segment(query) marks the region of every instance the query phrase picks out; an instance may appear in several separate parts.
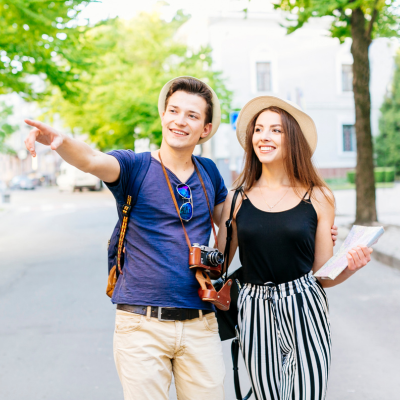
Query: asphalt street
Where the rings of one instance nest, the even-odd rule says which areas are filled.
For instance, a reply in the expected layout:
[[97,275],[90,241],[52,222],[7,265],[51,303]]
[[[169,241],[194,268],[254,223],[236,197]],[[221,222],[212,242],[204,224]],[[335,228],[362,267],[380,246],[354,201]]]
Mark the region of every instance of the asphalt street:
[[[54,189],[44,189],[31,192],[13,192],[11,206],[0,205],[0,400],[99,400],[122,399],[122,392],[113,361],[112,344],[115,310],[105,293],[107,275],[106,254],[107,241],[117,220],[113,199],[107,189],[101,192],[61,193]],[[375,400],[400,399],[400,367],[398,362],[400,354],[400,272],[374,261],[349,281],[328,291],[333,339],[333,357],[327,400]],[[234,399],[230,354],[230,343],[223,343],[227,373],[226,384],[226,400]],[[241,373],[244,389],[248,388],[247,375],[242,364]],[[170,400],[177,399],[172,388]]]

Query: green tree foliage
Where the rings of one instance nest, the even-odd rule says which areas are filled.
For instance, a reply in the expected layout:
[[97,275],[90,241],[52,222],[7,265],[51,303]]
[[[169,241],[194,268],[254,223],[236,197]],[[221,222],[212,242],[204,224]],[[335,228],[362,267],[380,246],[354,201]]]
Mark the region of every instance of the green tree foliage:
[[386,97],[381,109],[381,115],[379,123],[379,127],[380,133],[376,140],[375,150],[377,155],[377,162],[379,166],[386,166],[395,167],[397,174],[400,174],[400,53],[396,59],[396,68],[393,79],[391,92]]
[[375,196],[375,188],[373,150],[370,118],[371,108],[369,84],[370,78],[370,70],[368,54],[368,50],[373,38],[398,36],[400,32],[400,5],[398,0],[280,0],[274,7],[290,12],[288,30],[288,34],[302,27],[310,18],[331,17],[330,33],[332,37],[336,37],[342,42],[349,36],[352,40],[351,52],[353,56],[353,87],[356,116],[355,128],[357,141],[356,193],[356,223],[363,224],[377,220]]
[[0,104],[0,153],[8,153],[12,152],[5,143],[6,138],[14,132],[17,128],[17,126],[13,126],[8,123],[8,118],[12,113],[12,106],[7,106],[3,101]]
[[32,87],[32,75],[38,75],[50,84],[58,86],[65,95],[71,95],[74,91],[74,82],[79,81],[79,74],[82,69],[87,67],[82,60],[90,53],[81,39],[86,29],[75,25],[74,20],[80,12],[91,0],[0,0],[0,95],[13,91],[25,95],[37,97]]
[[399,10],[400,6],[398,0],[327,0],[323,1],[317,0],[281,0],[274,6],[291,13],[288,19],[289,24],[288,32],[291,33],[300,28],[311,18],[315,18],[329,16],[333,18],[330,28],[331,36],[337,38],[342,42],[348,37],[352,38],[352,32],[351,28],[352,22],[351,18],[353,10],[357,9],[361,9],[364,16],[367,32],[372,38],[381,37],[389,37],[398,36],[400,29]]
[[160,144],[162,135],[157,105],[159,93],[164,84],[176,76],[189,75],[205,80],[216,92],[221,102],[223,113],[228,118],[231,94],[226,88],[219,72],[212,71],[210,49],[202,49],[194,54],[184,45],[174,40],[174,33],[186,18],[179,12],[172,22],[166,22],[156,13],[147,14],[143,13],[129,22],[116,19],[94,28],[86,36],[91,46],[104,49],[97,62],[97,67],[93,74],[82,75],[80,82],[80,97],[64,100],[59,91],[55,91],[48,106],[47,117],[55,113],[60,115],[63,123],[74,131],[88,134],[91,140],[102,150],[117,148],[133,148],[135,138],[149,137],[152,143]]

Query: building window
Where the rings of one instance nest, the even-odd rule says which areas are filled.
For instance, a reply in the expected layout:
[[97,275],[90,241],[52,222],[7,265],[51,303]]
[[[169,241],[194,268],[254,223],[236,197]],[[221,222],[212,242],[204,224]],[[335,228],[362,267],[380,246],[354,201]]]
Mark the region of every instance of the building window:
[[349,92],[353,91],[353,68],[352,64],[343,64],[342,67],[342,91],[345,92]]
[[262,92],[266,92],[271,91],[271,63],[269,62],[257,62],[256,64],[257,80],[257,91]]
[[356,150],[356,140],[355,129],[354,125],[343,125],[343,152],[355,152]]

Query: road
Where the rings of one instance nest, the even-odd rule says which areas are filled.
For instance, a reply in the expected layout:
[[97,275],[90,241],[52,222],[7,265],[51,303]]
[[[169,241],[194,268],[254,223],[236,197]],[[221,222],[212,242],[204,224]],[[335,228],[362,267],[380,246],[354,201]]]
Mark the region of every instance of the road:
[[[116,220],[113,199],[108,191],[61,194],[53,189],[44,189],[31,192],[13,192],[11,206],[0,206],[0,400],[97,400],[122,399],[122,392],[113,361],[112,340],[115,309],[105,294],[106,278],[106,245]],[[400,272],[375,261],[344,285],[328,290],[333,338],[333,360],[327,400],[375,400],[400,399],[400,367],[398,361],[400,353]],[[227,372],[226,385],[226,400],[234,399],[230,355],[230,343],[223,343]],[[241,371],[243,386],[248,389],[248,380],[243,365]],[[172,388],[170,399],[177,399]]]

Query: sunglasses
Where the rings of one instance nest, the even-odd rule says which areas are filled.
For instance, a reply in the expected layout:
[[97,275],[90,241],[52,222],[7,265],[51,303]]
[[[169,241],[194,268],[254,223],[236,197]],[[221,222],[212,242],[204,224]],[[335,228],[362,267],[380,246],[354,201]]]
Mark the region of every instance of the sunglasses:
[[183,198],[184,202],[180,208],[180,215],[182,219],[183,220],[187,222],[188,221],[193,217],[193,206],[192,195],[190,187],[187,185],[182,183],[182,184],[177,185],[176,189],[179,195]]

